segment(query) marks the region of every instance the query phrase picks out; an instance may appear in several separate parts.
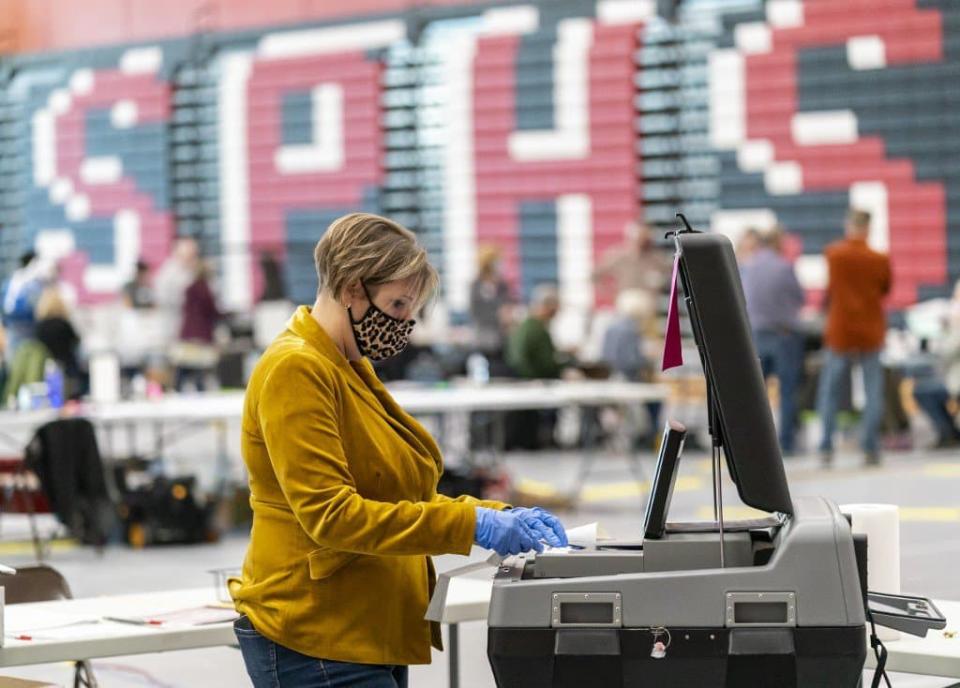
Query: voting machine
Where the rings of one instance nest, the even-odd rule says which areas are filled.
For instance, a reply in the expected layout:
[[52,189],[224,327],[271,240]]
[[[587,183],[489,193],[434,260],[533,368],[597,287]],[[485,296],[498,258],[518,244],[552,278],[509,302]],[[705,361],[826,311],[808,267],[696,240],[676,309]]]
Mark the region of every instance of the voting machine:
[[[499,688],[724,686],[857,687],[867,651],[865,627],[866,552],[862,538],[855,544],[848,521],[827,498],[791,499],[762,374],[752,341],[736,260],[729,240],[721,235],[688,231],[675,233],[679,274],[687,311],[707,381],[710,427],[714,448],[715,520],[703,523],[671,523],[665,519],[683,443],[683,427],[676,423],[667,426],[643,529],[634,540],[607,542],[594,549],[570,549],[505,558],[495,576],[489,616],[488,656]],[[722,523],[720,454],[743,503],[769,514],[768,518]],[[936,609],[901,616],[895,608],[885,620],[906,630],[907,620],[923,630],[936,622]]]

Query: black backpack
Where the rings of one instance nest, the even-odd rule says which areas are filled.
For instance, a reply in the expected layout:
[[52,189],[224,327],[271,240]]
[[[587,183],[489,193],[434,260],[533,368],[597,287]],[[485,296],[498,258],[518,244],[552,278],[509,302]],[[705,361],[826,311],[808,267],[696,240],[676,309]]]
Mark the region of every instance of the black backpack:
[[122,476],[118,476],[118,486],[121,490],[122,497],[119,511],[123,526],[123,539],[133,547],[161,544],[193,544],[216,540],[216,531],[212,526],[213,502],[198,498],[195,476],[168,477],[156,476],[148,483],[129,490],[122,482]]

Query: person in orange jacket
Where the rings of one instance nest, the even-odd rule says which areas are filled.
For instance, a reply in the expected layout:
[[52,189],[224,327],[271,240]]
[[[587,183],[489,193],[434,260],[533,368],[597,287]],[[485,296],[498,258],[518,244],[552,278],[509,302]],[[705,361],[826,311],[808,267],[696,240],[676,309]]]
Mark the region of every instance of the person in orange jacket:
[[234,626],[247,669],[255,687],[358,685],[387,688],[406,687],[408,664],[430,663],[432,646],[442,649],[439,626],[423,619],[437,577],[429,555],[452,553],[467,555],[475,542],[503,555],[567,544],[561,522],[543,509],[512,509],[502,502],[438,495],[435,488],[443,467],[440,450],[431,435],[398,405],[378,379],[370,362],[400,353],[415,324],[410,318],[437,288],[438,276],[413,233],[389,219],[355,212],[334,221],[314,249],[320,285],[314,306],[301,306],[255,367],[248,386],[242,419],[242,451],[249,477],[254,522],[241,578],[229,582],[239,617]]
[[847,214],[844,238],[829,245],[824,252],[828,268],[827,319],[824,334],[823,364],[818,387],[817,407],[823,426],[820,448],[823,465],[830,465],[833,457],[833,433],[843,379],[849,379],[851,367],[857,364],[862,370],[866,399],[861,428],[861,444],[866,465],[877,465],[879,461],[879,437],[884,401],[883,369],[880,358],[886,331],[884,300],[891,290],[892,272],[889,256],[873,250],[868,244],[871,216],[867,211],[852,209]]

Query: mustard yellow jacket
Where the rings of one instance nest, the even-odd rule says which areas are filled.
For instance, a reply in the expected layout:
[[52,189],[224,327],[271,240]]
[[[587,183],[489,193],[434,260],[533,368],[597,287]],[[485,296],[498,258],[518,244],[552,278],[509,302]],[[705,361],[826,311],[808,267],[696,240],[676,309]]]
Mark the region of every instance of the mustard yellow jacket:
[[443,463],[438,446],[423,427],[399,407],[375,375],[369,361],[349,362],[305,307],[301,306],[258,362],[247,388],[242,423],[242,452],[249,476],[254,523],[241,577],[230,582],[237,610],[247,615],[260,634],[293,650],[315,657],[349,662],[404,665],[430,662],[430,645],[442,649],[438,627],[423,619],[436,578],[429,555],[447,553],[468,554],[474,538],[476,505],[502,509],[506,505],[464,497],[453,499],[435,493]]

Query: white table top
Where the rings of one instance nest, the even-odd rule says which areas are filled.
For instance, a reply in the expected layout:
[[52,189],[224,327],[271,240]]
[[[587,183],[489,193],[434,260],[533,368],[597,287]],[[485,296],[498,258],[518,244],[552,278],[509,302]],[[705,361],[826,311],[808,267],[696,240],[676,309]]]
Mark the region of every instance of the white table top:
[[[6,605],[4,609],[4,647],[0,649],[0,667],[198,648],[227,645],[236,642],[230,622],[195,626],[165,624],[161,626],[141,625],[102,620],[104,616],[146,616],[217,603],[214,587],[99,597],[13,605]],[[11,638],[15,635],[31,635],[31,640]]]
[[399,405],[412,414],[442,413],[453,411],[490,411],[557,408],[576,405],[600,405],[645,402],[663,400],[669,391],[664,385],[610,381],[571,381],[527,382],[517,381],[513,382],[495,382],[482,385],[460,384],[447,387],[414,387],[405,385],[392,387],[391,392]]
[[493,581],[492,572],[488,578],[482,578],[452,577],[447,595],[443,621],[450,624],[474,621],[482,621],[487,619],[492,592]]
[[[123,623],[102,619],[108,616],[132,617],[157,615],[166,612],[193,608],[217,602],[214,588],[204,588],[130,594],[13,605],[4,607],[5,646],[0,649],[0,668],[63,661],[201,648],[236,644],[236,639],[230,622],[192,626],[169,624],[158,626]],[[452,581],[448,596],[447,623],[486,620],[493,580],[457,578]],[[15,635],[31,635],[31,640],[16,639]]]
[[[663,400],[669,391],[663,385],[614,381],[566,381],[532,382],[516,381],[512,382],[494,382],[484,385],[457,384],[443,387],[402,384],[391,386],[391,391],[398,404],[412,414],[557,408],[573,405],[598,405],[632,403]],[[154,422],[200,422],[235,421],[241,418],[244,392],[227,392],[204,395],[168,395],[156,400],[139,400],[85,405],[81,413],[95,423]],[[0,411],[0,431],[36,427],[55,418],[56,411],[48,409],[28,412]]]

